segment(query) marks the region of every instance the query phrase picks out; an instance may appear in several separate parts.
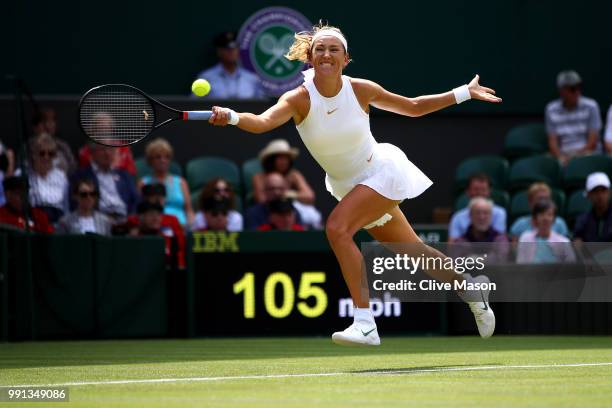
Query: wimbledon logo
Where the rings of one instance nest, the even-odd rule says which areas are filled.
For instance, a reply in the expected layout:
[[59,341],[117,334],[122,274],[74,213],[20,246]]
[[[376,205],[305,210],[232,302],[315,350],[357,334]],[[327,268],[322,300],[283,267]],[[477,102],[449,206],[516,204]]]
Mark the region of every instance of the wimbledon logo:
[[243,24],[238,35],[238,40],[243,67],[256,73],[260,78],[263,86],[270,95],[278,96],[302,83],[303,79],[301,72],[305,67],[303,63],[296,61],[289,61],[284,57],[293,42],[294,33],[311,29],[312,25],[303,15],[296,11],[285,7],[271,7],[260,10],[253,15]]

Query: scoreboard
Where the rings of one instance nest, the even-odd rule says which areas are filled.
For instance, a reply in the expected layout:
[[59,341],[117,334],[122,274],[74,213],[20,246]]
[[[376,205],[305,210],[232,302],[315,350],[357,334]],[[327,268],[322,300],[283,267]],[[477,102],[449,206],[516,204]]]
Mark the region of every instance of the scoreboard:
[[[220,335],[293,335],[311,334],[331,335],[332,331],[342,330],[352,322],[353,305],[336,260],[327,243],[324,233],[319,231],[305,232],[244,232],[240,233],[208,232],[193,233],[193,280],[192,285],[194,304],[195,336]],[[431,303],[404,303],[384,293],[382,298],[371,298],[371,306],[381,332],[442,333],[446,330],[445,304]],[[367,234],[356,238],[368,240]]]

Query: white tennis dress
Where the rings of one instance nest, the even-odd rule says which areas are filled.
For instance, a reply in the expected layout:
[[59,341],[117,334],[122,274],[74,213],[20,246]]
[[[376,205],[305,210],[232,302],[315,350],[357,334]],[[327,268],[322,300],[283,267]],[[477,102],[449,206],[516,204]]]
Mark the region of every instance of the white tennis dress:
[[[342,75],[342,88],[338,94],[330,98],[322,96],[317,90],[312,77],[306,76],[304,84],[310,95],[310,110],[305,119],[296,127],[306,147],[314,158],[326,172],[326,189],[339,201],[358,184],[366,185],[385,197],[394,200],[402,200],[418,196],[433,184],[431,180],[409,160],[401,150],[392,144],[376,142],[370,131],[369,116],[361,107],[354,93],[349,77]],[[386,214],[363,228],[369,228],[382,225],[392,218],[390,214]]]

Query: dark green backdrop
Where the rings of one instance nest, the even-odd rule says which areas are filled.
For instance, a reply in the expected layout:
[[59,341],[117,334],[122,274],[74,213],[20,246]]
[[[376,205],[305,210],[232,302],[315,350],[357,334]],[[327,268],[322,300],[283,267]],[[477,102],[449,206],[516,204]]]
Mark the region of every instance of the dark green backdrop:
[[[585,78],[585,93],[597,99],[603,108],[612,102],[612,47],[607,26],[612,10],[610,2],[582,1],[491,0],[398,2],[387,0],[366,3],[316,0],[292,2],[226,0],[222,2],[204,1],[126,1],[60,2],[23,0],[3,5],[3,44],[2,71],[17,72],[28,80],[34,93],[62,93],[79,94],[97,83],[124,82],[133,84],[155,94],[187,94],[194,75],[215,61],[210,40],[219,31],[238,28],[247,17],[260,8],[281,5],[294,8],[313,21],[324,18],[341,27],[347,35],[354,62],[347,71],[347,75],[368,77],[399,93],[410,95],[443,91],[469,80],[474,73],[479,73],[486,84],[495,87],[504,98],[504,105],[467,104],[453,109],[468,111],[531,113],[541,112],[545,103],[556,95],[555,76],[559,70],[573,66]],[[0,92],[9,92],[9,87],[3,82]]]

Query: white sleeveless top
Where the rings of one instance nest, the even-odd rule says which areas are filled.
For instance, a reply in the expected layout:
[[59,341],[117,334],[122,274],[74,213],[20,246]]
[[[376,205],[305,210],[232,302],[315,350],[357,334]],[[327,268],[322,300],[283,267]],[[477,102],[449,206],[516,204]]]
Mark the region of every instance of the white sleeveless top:
[[310,110],[305,119],[296,127],[306,147],[314,158],[330,177],[339,180],[351,178],[361,173],[369,164],[377,144],[370,130],[369,115],[364,112],[355,95],[349,77],[342,75],[342,88],[338,94],[330,98],[322,96],[317,90],[312,78],[305,79],[304,85],[309,92],[310,100]]

